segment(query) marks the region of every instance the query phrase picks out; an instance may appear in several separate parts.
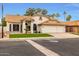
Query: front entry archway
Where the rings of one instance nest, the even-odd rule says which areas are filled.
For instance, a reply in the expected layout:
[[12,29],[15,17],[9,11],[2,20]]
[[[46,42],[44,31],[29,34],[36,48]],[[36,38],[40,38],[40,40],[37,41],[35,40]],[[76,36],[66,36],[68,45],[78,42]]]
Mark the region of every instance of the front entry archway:
[[37,25],[35,24],[33,24],[33,32],[36,33],[37,33]]

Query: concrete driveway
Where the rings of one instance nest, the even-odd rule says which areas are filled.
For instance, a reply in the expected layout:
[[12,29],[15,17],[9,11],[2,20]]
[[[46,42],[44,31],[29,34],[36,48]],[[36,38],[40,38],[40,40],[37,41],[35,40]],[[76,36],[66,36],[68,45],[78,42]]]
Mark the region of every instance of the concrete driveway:
[[76,35],[69,33],[53,33],[49,35],[52,35],[56,38],[79,38],[79,36],[77,35]]

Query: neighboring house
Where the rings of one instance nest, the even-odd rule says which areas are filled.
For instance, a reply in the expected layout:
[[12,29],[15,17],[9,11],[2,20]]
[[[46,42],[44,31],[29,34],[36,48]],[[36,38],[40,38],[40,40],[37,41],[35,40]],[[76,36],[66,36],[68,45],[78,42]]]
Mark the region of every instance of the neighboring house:
[[75,32],[79,33],[79,20],[75,20],[77,21],[73,21],[65,22],[66,26],[67,24],[66,28],[66,32]]
[[5,18],[5,19],[7,23],[6,30],[10,32],[8,33],[47,33],[60,32],[65,32],[65,25],[58,21],[58,20],[45,16],[38,16],[40,15],[36,16],[19,16],[11,15],[7,15]]

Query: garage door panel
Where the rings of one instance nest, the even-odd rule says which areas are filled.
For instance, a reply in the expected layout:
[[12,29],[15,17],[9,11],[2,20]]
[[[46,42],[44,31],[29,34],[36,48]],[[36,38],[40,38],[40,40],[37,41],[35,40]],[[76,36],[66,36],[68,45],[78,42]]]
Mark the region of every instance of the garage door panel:
[[58,32],[65,32],[65,27],[63,26],[56,26],[57,33]]
[[42,33],[47,33],[60,32],[65,32],[65,26],[43,26],[41,29]]
[[43,33],[47,33],[56,32],[56,28],[54,27],[51,28],[51,26],[43,26],[42,31]]

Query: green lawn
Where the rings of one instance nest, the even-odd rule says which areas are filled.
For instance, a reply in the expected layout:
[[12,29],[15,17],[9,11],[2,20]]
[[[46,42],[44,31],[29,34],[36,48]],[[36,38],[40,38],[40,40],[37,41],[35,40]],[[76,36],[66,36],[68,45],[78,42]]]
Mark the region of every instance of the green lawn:
[[51,35],[47,34],[10,34],[9,37],[12,38],[24,38],[37,37],[53,37]]

